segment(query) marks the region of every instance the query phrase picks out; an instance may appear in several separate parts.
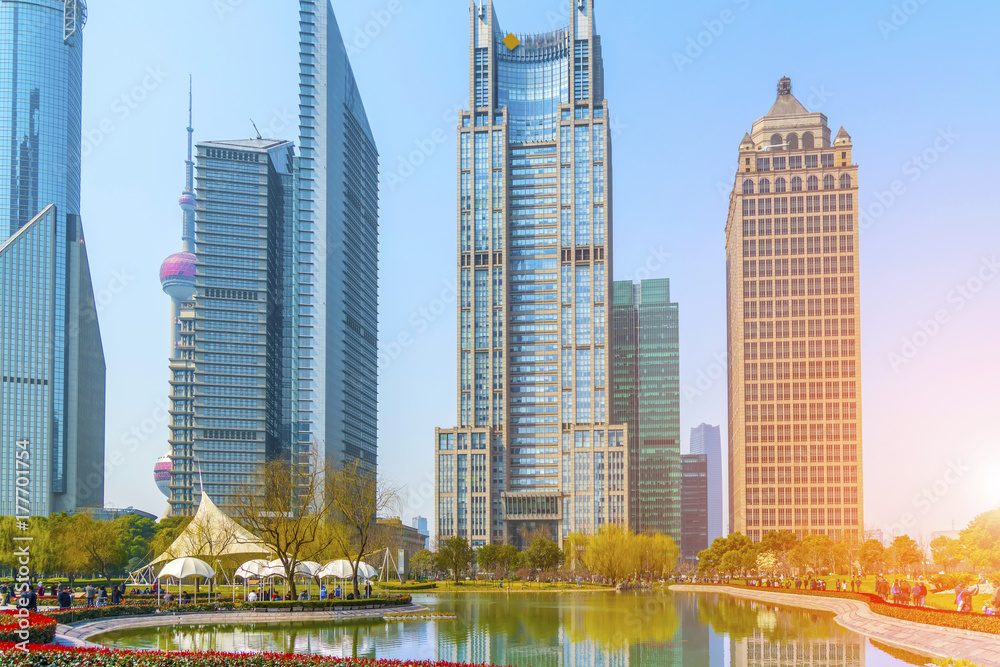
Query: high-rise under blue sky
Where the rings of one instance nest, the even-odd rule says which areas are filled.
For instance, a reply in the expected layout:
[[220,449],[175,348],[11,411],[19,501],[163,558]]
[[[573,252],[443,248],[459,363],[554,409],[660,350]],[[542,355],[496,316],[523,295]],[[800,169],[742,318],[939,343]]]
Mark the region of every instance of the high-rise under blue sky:
[[[959,525],[999,503],[1000,452],[987,418],[998,403],[1000,269],[996,209],[990,194],[1000,138],[990,130],[1000,98],[995,66],[1000,54],[994,34],[1000,6],[984,1],[958,3],[852,0],[835,4],[720,0],[708,3],[603,2],[598,11],[615,148],[615,279],[668,278],[685,315],[680,334],[682,427],[726,422],[724,226],[741,137],[774,101],[776,82],[787,73],[801,102],[853,136],[861,190],[866,521],[888,530],[903,524],[914,536]],[[298,14],[294,3],[181,0],[165,13],[159,5],[105,0],[91,3],[84,74],[83,214],[108,363],[108,502],[161,511],[162,499],[148,478],[155,460],[165,449],[169,302],[159,289],[157,270],[165,249],[176,247],[177,207],[185,149],[188,72],[194,75],[196,140],[255,135],[249,119],[273,139],[298,136]],[[455,420],[455,129],[459,110],[468,108],[468,4],[466,0],[335,0],[333,4],[380,153],[380,470],[410,488],[412,514],[433,515],[433,468],[427,434]],[[540,32],[566,24],[567,0],[497,0],[502,24]]]

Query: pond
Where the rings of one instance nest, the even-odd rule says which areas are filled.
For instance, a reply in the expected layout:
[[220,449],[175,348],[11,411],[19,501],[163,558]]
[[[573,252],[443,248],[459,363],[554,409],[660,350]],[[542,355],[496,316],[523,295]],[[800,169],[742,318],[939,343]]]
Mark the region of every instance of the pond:
[[179,651],[272,652],[383,659],[423,660],[542,667],[738,667],[760,665],[805,665],[855,667],[884,667],[910,664],[925,665],[929,660],[875,644],[838,626],[830,615],[763,605],[722,595],[671,594],[621,594],[603,593],[456,594],[416,596],[414,601],[438,612],[457,613],[458,620],[389,622],[368,620],[357,622],[156,627],[117,631],[92,640],[110,647]]

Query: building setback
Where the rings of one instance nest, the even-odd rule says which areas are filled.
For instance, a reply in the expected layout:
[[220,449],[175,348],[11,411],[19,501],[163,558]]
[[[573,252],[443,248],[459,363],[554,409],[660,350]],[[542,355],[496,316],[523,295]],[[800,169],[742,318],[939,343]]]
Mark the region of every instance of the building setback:
[[[47,516],[54,512],[103,507],[106,368],[80,212],[83,33],[87,10],[83,0],[10,0],[0,3],[0,146],[0,250],[0,515]],[[28,500],[16,498],[19,453],[30,456]]]
[[707,481],[708,541],[710,545],[715,539],[726,535],[726,528],[723,522],[723,502],[724,496],[722,459],[723,461],[720,427],[703,424],[691,429],[690,454],[704,454],[707,458]]
[[615,281],[612,313],[613,385],[611,408],[611,422],[627,424],[629,429],[630,487],[630,524],[638,532],[656,532],[670,535],[679,545],[681,541],[680,397],[679,358],[679,306],[670,300],[670,282],[666,278],[633,284],[629,281]]
[[289,294],[298,270],[295,254],[294,199],[294,146],[286,141],[256,139],[198,143],[196,152],[198,205],[195,214],[196,296],[179,304],[177,352],[172,360],[171,457],[173,463],[170,508],[173,515],[194,515],[203,489],[222,507],[235,507],[240,494],[262,494],[259,473],[266,460],[291,458],[296,383],[294,377],[296,306]]
[[611,139],[604,91],[601,41],[594,26],[594,0],[575,2],[566,27],[542,34],[513,35],[502,30],[492,3],[470,4],[470,96],[474,109],[461,113],[458,131],[458,339],[457,428],[436,430],[435,447],[437,540],[460,535],[476,545],[504,541],[521,546],[540,533],[559,541],[572,532],[594,534],[603,523],[628,524],[627,432],[609,419],[609,387],[612,220]]
[[778,84],[778,98],[769,113],[756,121],[741,143],[726,232],[728,300],[730,530],[758,540],[770,530],[792,531],[799,535],[824,534],[835,540],[861,537],[863,529],[860,330],[859,235],[855,211],[858,195],[858,168],[852,159],[852,139],[843,128],[832,139],[825,115],[807,111],[792,94],[791,80],[784,78]]

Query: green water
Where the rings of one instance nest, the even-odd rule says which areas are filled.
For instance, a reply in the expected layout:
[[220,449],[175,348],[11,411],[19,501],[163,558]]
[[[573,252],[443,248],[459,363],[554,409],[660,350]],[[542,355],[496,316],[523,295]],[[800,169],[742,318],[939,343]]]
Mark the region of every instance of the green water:
[[94,640],[111,647],[167,650],[295,653],[382,659],[423,660],[542,667],[651,667],[655,666],[724,667],[802,665],[868,667],[926,663],[924,659],[878,647],[837,625],[830,616],[765,606],[720,595],[580,593],[531,594],[462,594],[417,596],[414,601],[439,611],[457,613],[458,621],[436,621],[323,623],[192,626],[169,626],[112,632]]

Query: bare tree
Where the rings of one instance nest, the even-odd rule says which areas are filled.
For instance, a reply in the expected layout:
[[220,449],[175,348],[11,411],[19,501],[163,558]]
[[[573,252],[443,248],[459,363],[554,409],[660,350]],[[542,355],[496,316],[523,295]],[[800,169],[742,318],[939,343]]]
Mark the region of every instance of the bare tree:
[[324,484],[338,474],[333,470],[318,471],[307,465],[293,464],[282,458],[265,463],[258,477],[258,488],[263,488],[263,494],[246,493],[236,498],[235,509],[237,521],[272,548],[286,570],[293,599],[297,597],[295,571],[299,563],[309,560],[322,549],[321,536],[334,508],[332,494],[326,492]]
[[365,557],[392,545],[396,537],[391,530],[379,525],[377,519],[379,515],[386,516],[398,509],[401,502],[401,489],[387,480],[379,478],[358,459],[352,459],[338,469],[328,471],[326,489],[334,525],[331,535],[332,543],[351,561],[353,591],[356,598],[361,596],[358,584],[358,567]]

